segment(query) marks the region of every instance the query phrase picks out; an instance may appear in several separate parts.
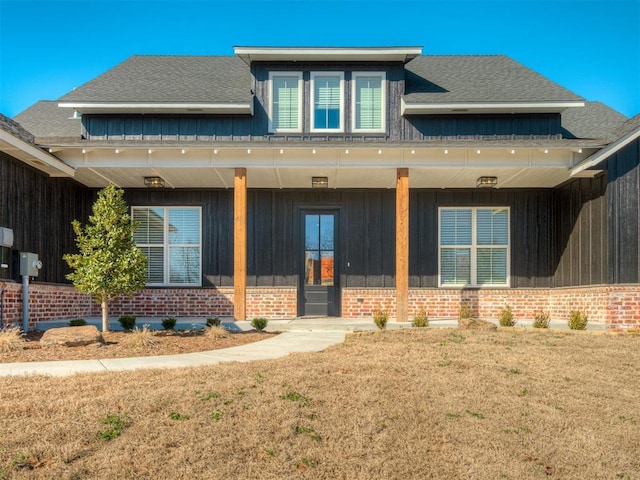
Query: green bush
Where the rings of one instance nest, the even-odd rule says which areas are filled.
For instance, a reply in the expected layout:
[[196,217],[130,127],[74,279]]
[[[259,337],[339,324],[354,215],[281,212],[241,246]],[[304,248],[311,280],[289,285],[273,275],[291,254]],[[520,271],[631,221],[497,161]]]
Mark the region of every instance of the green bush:
[[509,305],[505,305],[505,306],[501,308],[499,316],[499,322],[500,326],[507,327],[513,327],[516,323],[513,315],[511,307]]
[[173,330],[175,327],[177,321],[176,318],[172,317],[167,317],[162,320],[162,326],[164,330]]
[[546,313],[542,310],[536,313],[535,312],[533,326],[535,328],[541,328],[545,329],[549,327],[550,317],[549,313]]
[[86,326],[87,324],[86,320],[79,318],[81,319],[76,319],[70,320],[69,325],[70,326],[72,327],[77,326]]
[[219,318],[217,317],[210,317],[206,319],[206,326],[210,327],[213,326],[220,326],[221,324],[221,322]]
[[136,316],[130,316],[124,315],[126,316],[120,316],[118,320],[121,325],[123,329],[130,331],[134,329],[136,321]]
[[258,317],[251,320],[251,324],[253,328],[254,328],[258,331],[263,331],[266,327],[268,323],[268,321],[266,318]]
[[388,309],[384,309],[380,307],[373,311],[373,317],[375,325],[381,330],[385,330],[387,323],[389,314]]
[[462,305],[460,306],[459,315],[459,319],[472,319],[473,317],[473,313],[471,307],[468,305]]
[[586,314],[578,310],[570,312],[570,317],[568,321],[568,325],[570,329],[575,330],[585,330],[587,326],[588,322],[588,318]]
[[424,308],[424,307],[421,306],[412,323],[413,328],[414,327],[428,327],[429,323],[429,321],[427,313]]

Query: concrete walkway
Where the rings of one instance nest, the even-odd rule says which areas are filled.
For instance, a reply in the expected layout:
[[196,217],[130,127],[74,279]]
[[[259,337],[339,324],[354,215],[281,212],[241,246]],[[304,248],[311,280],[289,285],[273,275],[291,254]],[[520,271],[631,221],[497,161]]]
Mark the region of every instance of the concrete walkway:
[[[335,318],[301,318],[292,320],[271,320],[266,330],[283,332],[266,340],[235,347],[202,352],[175,355],[117,358],[94,360],[83,360],[15,363],[0,363],[0,376],[27,375],[66,376],[78,373],[132,370],[146,368],[150,369],[201,366],[235,361],[244,362],[248,361],[279,358],[295,352],[317,352],[344,341],[347,332],[368,331],[377,329],[372,320],[359,320]],[[250,322],[225,322],[224,326],[231,330],[242,331],[251,329]],[[457,320],[432,320],[429,325],[436,327],[457,327]],[[388,329],[409,328],[412,324],[389,321]],[[605,324],[588,324],[588,330],[597,331],[605,331]],[[568,329],[565,323],[552,321],[550,327],[554,329]],[[138,319],[138,324],[149,323],[153,325],[160,319]],[[181,319],[182,324],[197,326],[196,319]],[[524,322],[519,322],[517,326],[531,326]]]

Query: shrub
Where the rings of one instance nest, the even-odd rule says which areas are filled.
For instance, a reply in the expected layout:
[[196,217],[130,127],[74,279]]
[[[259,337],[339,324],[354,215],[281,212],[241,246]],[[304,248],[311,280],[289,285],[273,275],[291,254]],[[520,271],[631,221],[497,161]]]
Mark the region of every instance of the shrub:
[[428,327],[429,323],[427,312],[425,311],[424,307],[421,306],[412,323],[413,328],[414,327]]
[[568,325],[570,329],[575,330],[585,330],[587,326],[588,322],[588,318],[586,314],[578,310],[570,312],[570,317],[568,321]]
[[266,318],[258,317],[253,319],[252,318],[251,323],[252,327],[261,332],[265,329],[268,323],[268,321]]
[[7,352],[22,349],[24,346],[25,340],[22,332],[20,328],[16,326],[17,327],[6,327],[0,330],[0,352]]
[[373,311],[373,318],[376,325],[380,330],[384,330],[387,324],[389,313],[387,308],[380,307]]
[[136,316],[128,316],[124,315],[126,316],[120,316],[118,320],[121,325],[123,329],[131,331],[134,329],[136,321]]
[[459,319],[472,319],[473,317],[473,313],[471,307],[468,305],[462,305],[460,306],[459,315]]
[[175,328],[176,322],[176,318],[172,317],[167,317],[162,320],[162,326],[164,330],[172,330]]
[[206,324],[208,327],[215,326],[220,326],[221,324],[221,322],[219,318],[217,317],[210,317],[206,319]]
[[69,325],[70,326],[72,327],[77,326],[86,326],[87,324],[86,320],[79,318],[81,319],[76,319],[70,320]]
[[216,340],[220,338],[225,338],[229,336],[229,332],[225,328],[218,326],[212,325],[214,326],[209,326],[205,328],[205,336],[211,339]]
[[539,312],[535,313],[534,318],[533,327],[536,328],[543,328],[545,329],[549,327],[550,317],[549,313],[545,313],[544,311],[540,310]]
[[509,305],[505,305],[505,306],[501,308],[499,316],[499,322],[500,326],[507,327],[513,327],[516,323],[513,315],[511,307]]
[[131,331],[131,334],[128,338],[128,342],[130,346],[139,347],[154,347],[157,343],[155,339],[155,333],[149,329],[149,324],[144,324],[142,330],[135,326],[135,329]]

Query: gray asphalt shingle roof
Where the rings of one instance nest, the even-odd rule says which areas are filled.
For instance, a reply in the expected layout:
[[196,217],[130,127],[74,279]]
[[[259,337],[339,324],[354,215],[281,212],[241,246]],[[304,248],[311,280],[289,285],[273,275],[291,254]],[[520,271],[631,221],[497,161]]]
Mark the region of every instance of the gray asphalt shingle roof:
[[75,137],[80,138],[82,130],[80,118],[70,118],[71,114],[73,113],[71,109],[58,107],[58,101],[39,101],[16,116],[15,120],[28,129],[34,136],[39,138],[54,137]]
[[[133,56],[101,75],[63,96],[59,101],[40,101],[14,118],[39,139],[51,138],[80,140],[82,122],[78,119],[70,119],[70,109],[57,107],[58,102],[74,102],[243,103],[252,101],[250,67],[237,56]],[[506,56],[419,56],[406,64],[405,103],[505,102],[567,102],[584,101],[580,97]],[[584,108],[569,108],[561,116],[566,139],[608,139],[612,131],[627,119],[600,102],[588,102]]]
[[585,107],[581,108],[569,108],[562,113],[562,126],[564,130],[564,137],[569,138],[596,139],[602,139],[606,138],[618,127],[628,119],[624,116],[601,102],[586,102]]
[[4,130],[4,131],[9,133],[15,137],[20,139],[27,143],[32,144],[34,143],[34,135],[28,131],[21,125],[16,121],[0,113],[0,129]]
[[252,101],[250,72],[248,67],[239,57],[233,56],[133,56],[108,71],[62,97],[60,101],[77,102],[170,102],[181,103],[194,102],[217,103],[243,103]]
[[583,101],[581,97],[555,83],[508,57],[502,55],[482,56],[419,56],[406,64],[405,103],[416,103],[502,102],[546,102]]

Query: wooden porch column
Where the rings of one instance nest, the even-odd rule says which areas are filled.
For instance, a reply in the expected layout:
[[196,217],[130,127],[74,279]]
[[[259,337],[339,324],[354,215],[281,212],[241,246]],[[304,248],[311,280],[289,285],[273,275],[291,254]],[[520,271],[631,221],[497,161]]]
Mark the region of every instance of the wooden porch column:
[[246,287],[247,253],[247,173],[246,168],[236,168],[234,179],[234,317],[236,321],[246,320]]
[[396,321],[400,322],[404,322],[408,321],[408,301],[409,279],[409,168],[397,168],[396,197]]

